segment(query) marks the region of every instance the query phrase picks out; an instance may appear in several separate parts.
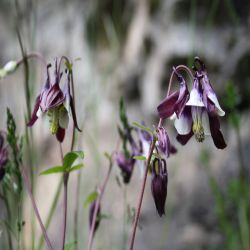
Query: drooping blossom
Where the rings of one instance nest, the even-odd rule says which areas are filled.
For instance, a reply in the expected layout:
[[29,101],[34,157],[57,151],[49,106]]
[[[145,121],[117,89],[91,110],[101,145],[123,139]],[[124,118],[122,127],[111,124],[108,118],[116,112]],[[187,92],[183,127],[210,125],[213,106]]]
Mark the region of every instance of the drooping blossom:
[[175,68],[173,68],[174,74],[177,78],[179,82],[180,86],[179,90],[175,91],[171,94],[166,97],[159,105],[157,108],[159,116],[163,119],[168,118],[174,114],[176,114],[178,118],[182,113],[185,106],[189,98],[189,93],[187,85],[183,77],[177,72]]
[[58,141],[62,142],[64,138],[65,134],[65,130],[68,126],[69,116],[72,116],[75,128],[80,131],[77,122],[75,110],[72,96],[70,90],[70,73],[68,72],[66,73],[67,75],[65,84],[63,90],[60,87],[60,83],[63,73],[59,72],[60,70],[57,65],[57,61],[56,59],[55,64],[54,80],[51,80],[49,69],[51,67],[51,63],[47,67],[47,78],[45,83],[40,93],[37,97],[31,119],[27,125],[32,127],[33,125],[41,115],[46,113],[49,116],[50,128],[51,133],[57,137]]
[[165,159],[161,159],[155,158],[153,162],[152,170],[152,174],[151,189],[156,208],[158,213],[160,217],[164,214],[165,214],[165,204],[167,196],[167,191],[168,177],[166,161]]
[[8,152],[6,144],[6,134],[2,131],[0,131],[0,181],[2,180],[5,174],[5,166],[8,161]]
[[[211,135],[213,139],[215,146],[220,149],[224,149],[226,145],[224,138],[220,130],[220,125],[219,121],[218,116],[224,116],[225,113],[220,106],[218,100],[214,91],[211,85],[206,72],[203,62],[200,70],[196,70],[192,89],[190,93],[190,97],[180,117],[175,118],[175,127],[178,133],[177,140],[184,146],[193,135],[194,135],[198,142],[203,142],[206,135]],[[201,60],[196,58],[196,60]]]
[[124,153],[121,151],[115,153],[115,159],[119,168],[120,168],[124,183],[127,184],[129,183],[133,172],[135,163],[135,158],[134,160],[133,156],[126,157]]

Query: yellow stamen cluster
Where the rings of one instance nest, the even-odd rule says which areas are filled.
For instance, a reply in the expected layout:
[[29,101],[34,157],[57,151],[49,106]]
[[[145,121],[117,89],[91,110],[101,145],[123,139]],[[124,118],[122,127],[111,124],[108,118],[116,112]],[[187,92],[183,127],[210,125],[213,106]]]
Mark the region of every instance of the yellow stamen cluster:
[[194,120],[193,123],[192,129],[196,139],[199,142],[203,142],[205,138],[204,130],[201,122],[198,118],[197,120]]
[[48,110],[49,122],[50,130],[53,135],[55,135],[57,133],[59,126],[59,121],[60,107],[58,107]]

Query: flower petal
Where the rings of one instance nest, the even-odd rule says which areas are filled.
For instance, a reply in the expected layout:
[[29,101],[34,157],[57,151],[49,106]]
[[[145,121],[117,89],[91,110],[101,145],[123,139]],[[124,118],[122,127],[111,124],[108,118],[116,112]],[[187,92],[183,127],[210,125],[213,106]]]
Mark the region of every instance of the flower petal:
[[225,113],[222,109],[219,103],[216,95],[211,85],[208,77],[206,73],[207,72],[203,72],[203,79],[202,77],[201,81],[203,85],[204,91],[204,102],[207,109],[209,108],[209,103],[207,99],[208,99],[214,104],[216,109],[216,113],[220,116],[224,116],[225,114]]
[[56,135],[57,140],[62,143],[64,139],[65,135],[65,129],[60,127],[59,125]]
[[178,99],[179,93],[179,91],[175,91],[170,95],[165,98],[160,104],[157,108],[160,118],[164,119],[169,117],[174,113],[175,109],[175,104]]
[[189,98],[189,92],[186,84],[183,78],[182,77],[183,81],[181,84],[180,90],[179,93],[178,99],[175,104],[175,112],[178,118],[179,118],[183,111],[187,102],[188,102]]
[[176,138],[179,143],[183,145],[187,145],[186,144],[193,135],[193,131],[191,130],[189,134],[185,135],[182,135],[178,134]]
[[187,103],[185,104],[188,106],[194,106],[203,107],[205,106],[202,100],[202,96],[198,89],[197,88],[193,88],[190,93],[190,97]]
[[59,116],[59,123],[60,127],[64,128],[65,129],[68,127],[69,119],[68,113],[66,109],[63,107],[61,109],[60,107]]
[[208,98],[214,103],[217,110],[216,110],[218,115],[220,116],[224,116],[225,114],[225,113],[220,106],[220,105],[216,96],[215,93],[209,92],[208,94]]
[[202,125],[204,130],[204,134],[207,135],[211,135],[209,121],[208,113],[204,110],[202,113]]
[[35,105],[35,106],[30,120],[27,125],[29,127],[30,127],[35,123],[38,118],[37,113],[39,109],[40,103],[41,102],[40,99],[40,95],[36,98]]
[[209,115],[209,119],[211,135],[212,135],[213,141],[216,147],[220,149],[224,149],[227,145],[226,144],[223,136],[220,130],[220,125],[218,117],[216,116]]
[[174,125],[178,133],[178,134],[183,135],[189,134],[190,130],[191,132],[192,124],[192,118],[191,111],[190,107],[186,107],[183,112],[179,119],[177,118],[174,123]]

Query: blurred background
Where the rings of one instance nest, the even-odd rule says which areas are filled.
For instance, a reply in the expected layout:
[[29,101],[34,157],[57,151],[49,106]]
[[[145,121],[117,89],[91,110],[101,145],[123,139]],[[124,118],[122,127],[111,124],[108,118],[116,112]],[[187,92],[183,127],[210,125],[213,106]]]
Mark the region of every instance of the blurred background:
[[[112,152],[115,148],[118,137],[117,128],[119,121],[119,99],[123,95],[129,120],[139,122],[144,121],[150,128],[158,123],[156,107],[165,96],[172,67],[181,64],[192,66],[194,56],[199,56],[206,64],[211,82],[218,96],[221,105],[226,112],[226,116],[221,119],[222,130],[228,146],[225,150],[217,150],[209,137],[200,145],[192,138],[184,148],[175,139],[176,133],[170,120],[165,123],[173,143],[179,152],[168,160],[169,182],[165,216],[160,218],[156,212],[150,188],[150,176],[146,189],[136,241],[134,249],[153,250],[197,250],[201,249],[216,250],[250,250],[249,162],[250,136],[249,130],[250,78],[250,0],[244,0],[123,0],[22,0],[18,1],[0,0],[0,67],[10,60],[19,60],[22,56],[15,28],[19,29],[27,52],[36,51],[42,54],[48,63],[63,55],[68,56],[73,62],[76,93],[76,110],[80,126],[84,131],[77,136],[76,149],[82,149],[85,153],[84,167],[81,171],[80,178],[78,233],[78,249],[86,249],[88,230],[88,207],[84,206],[85,199],[103,180],[108,168],[108,163],[104,156],[104,152]],[[130,185],[117,185],[117,177],[121,180],[119,167],[114,166],[102,203],[102,211],[105,215],[95,236],[94,249],[127,249],[133,214],[141,184],[140,172],[136,167]],[[59,148],[55,138],[50,135],[45,119],[39,119],[32,129],[34,140],[33,148],[35,179],[35,196],[43,218],[47,217],[60,177],[59,175],[39,176],[40,172],[49,167],[57,165],[60,160]],[[6,107],[10,108],[16,120],[18,133],[25,134],[25,122],[24,118],[26,111],[24,85],[24,70],[21,66],[17,72],[0,81],[0,129],[6,129]],[[33,103],[44,82],[46,72],[42,64],[34,59],[29,61],[30,69],[29,79]],[[73,240],[74,211],[76,204],[76,184],[79,177],[79,171],[70,175],[69,210],[67,237],[68,242]],[[62,215],[62,197],[60,196],[57,208],[48,231],[54,245],[59,248]],[[24,209],[24,249],[31,249],[31,206],[29,198],[25,196]],[[0,224],[0,249],[4,249],[4,227]],[[5,207],[0,202],[0,220],[6,215]],[[40,227],[36,224],[36,243],[41,235]],[[63,150],[67,152],[71,139],[66,139]],[[244,179],[239,175],[240,169],[244,169]]]

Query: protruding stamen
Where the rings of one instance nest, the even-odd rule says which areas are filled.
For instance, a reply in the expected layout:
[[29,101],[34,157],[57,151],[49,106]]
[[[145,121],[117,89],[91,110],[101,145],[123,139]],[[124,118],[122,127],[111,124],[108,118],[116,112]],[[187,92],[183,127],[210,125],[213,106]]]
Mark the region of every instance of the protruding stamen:
[[193,121],[192,130],[194,134],[196,139],[198,142],[202,142],[204,141],[205,137],[204,129],[202,123],[202,111],[201,107],[192,107],[192,115]]

